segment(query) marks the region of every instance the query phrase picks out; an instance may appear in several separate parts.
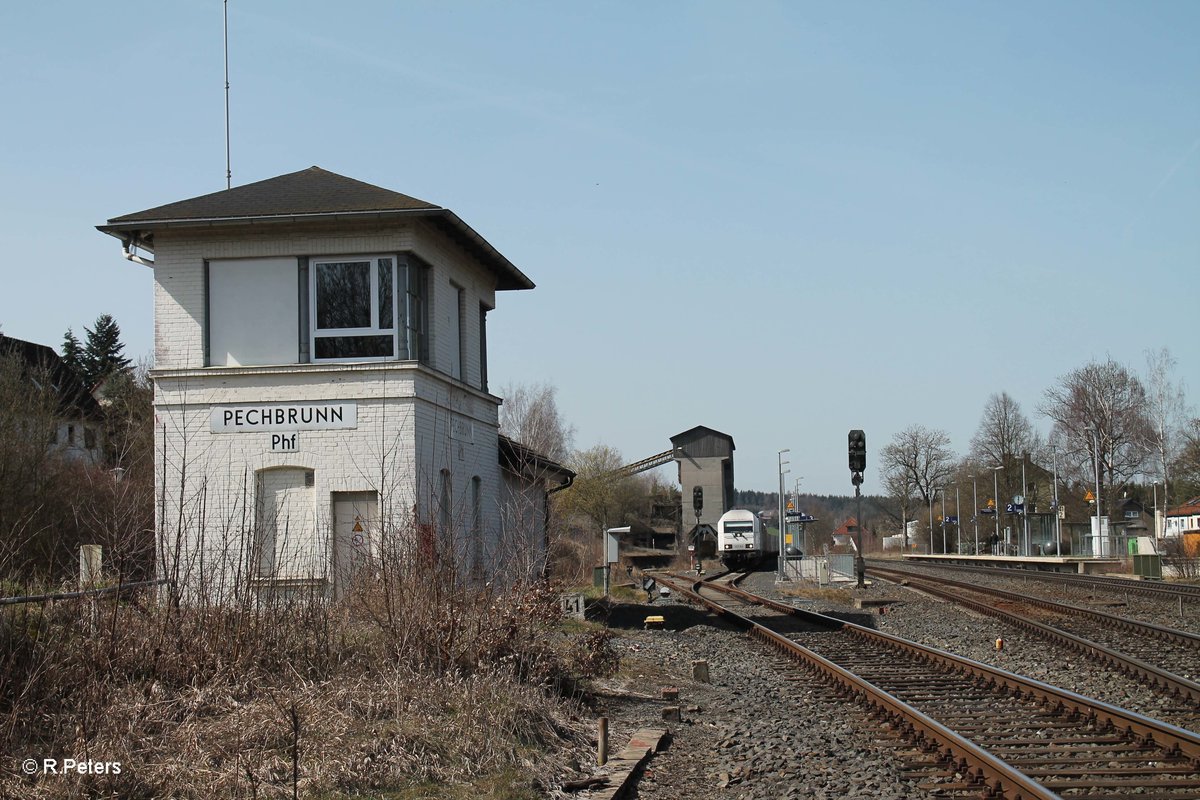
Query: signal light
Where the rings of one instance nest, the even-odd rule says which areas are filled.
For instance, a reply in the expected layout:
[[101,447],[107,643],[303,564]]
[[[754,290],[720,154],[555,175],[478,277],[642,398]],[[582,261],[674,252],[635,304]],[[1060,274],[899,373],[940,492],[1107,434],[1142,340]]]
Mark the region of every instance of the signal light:
[[854,429],[849,432],[848,438],[849,468],[852,473],[859,473],[865,471],[866,461],[866,445],[865,434],[862,430]]
[[693,490],[693,506],[696,513],[698,514],[702,511],[703,505],[703,488],[700,486],[695,486]]

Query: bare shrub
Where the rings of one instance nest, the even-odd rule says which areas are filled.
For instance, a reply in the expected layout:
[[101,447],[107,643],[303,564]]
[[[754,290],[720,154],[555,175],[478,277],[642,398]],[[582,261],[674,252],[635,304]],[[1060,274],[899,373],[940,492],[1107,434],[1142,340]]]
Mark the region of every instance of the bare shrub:
[[559,697],[583,674],[609,669],[613,657],[599,633],[581,648],[567,649],[552,632],[559,615],[556,591],[548,584],[513,587],[512,591],[419,592],[404,596],[403,625],[386,626],[387,614],[364,614],[370,605],[387,602],[378,583],[337,604],[292,599],[253,612],[161,604],[150,597],[93,604],[83,601],[9,607],[0,612],[0,748],[13,753],[122,762],[128,771],[118,776],[87,775],[61,782],[0,776],[0,796],[59,797],[77,793],[120,796],[291,796],[290,789],[364,791],[425,780],[461,781],[506,768],[584,735],[563,726]]
[[1194,539],[1190,542],[1186,536],[1169,537],[1164,540],[1164,563],[1174,577],[1189,580],[1200,578],[1200,548]]

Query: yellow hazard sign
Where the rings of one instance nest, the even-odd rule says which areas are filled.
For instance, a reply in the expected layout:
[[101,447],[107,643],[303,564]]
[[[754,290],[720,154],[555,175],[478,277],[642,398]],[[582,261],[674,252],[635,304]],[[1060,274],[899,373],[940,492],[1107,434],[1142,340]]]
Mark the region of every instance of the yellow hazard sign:
[[354,525],[351,532],[360,533],[364,531],[362,524],[362,521],[360,516],[356,515],[354,519]]

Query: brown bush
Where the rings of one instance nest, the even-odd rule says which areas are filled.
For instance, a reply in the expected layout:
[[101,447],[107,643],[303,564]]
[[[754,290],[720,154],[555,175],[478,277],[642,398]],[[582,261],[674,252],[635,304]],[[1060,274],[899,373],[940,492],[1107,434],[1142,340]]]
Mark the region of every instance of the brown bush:
[[122,763],[121,775],[0,777],[0,796],[43,797],[99,796],[140,797],[292,796],[327,791],[368,791],[425,781],[468,782],[530,762],[524,781],[546,780],[555,767],[545,755],[586,735],[560,721],[568,716],[562,696],[583,674],[611,669],[613,655],[601,633],[573,651],[555,631],[560,618],[557,590],[548,582],[472,589],[449,580],[405,581],[403,593],[376,580],[340,603],[295,599],[266,604],[261,610],[175,607],[147,593],[128,599],[0,607],[0,749],[26,758],[78,758]]

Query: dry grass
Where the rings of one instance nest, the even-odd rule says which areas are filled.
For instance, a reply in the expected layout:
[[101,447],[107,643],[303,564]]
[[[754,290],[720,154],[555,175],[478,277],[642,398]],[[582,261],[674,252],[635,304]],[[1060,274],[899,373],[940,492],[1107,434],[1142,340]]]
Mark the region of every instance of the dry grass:
[[854,598],[853,592],[848,589],[804,588],[784,586],[779,589],[780,593],[786,596],[807,599],[820,600],[845,605],[852,605]]
[[614,669],[606,630],[572,638],[559,634],[557,591],[545,584],[483,594],[459,590],[431,591],[397,609],[404,630],[391,630],[377,605],[397,601],[369,592],[350,605],[292,604],[253,613],[223,609],[174,609],[161,604],[103,602],[94,616],[86,602],[0,609],[0,747],[16,760],[50,758],[121,762],[120,775],[23,776],[14,770],[0,774],[0,796],[30,798],[278,797],[533,798],[555,782],[555,752],[584,743],[588,733],[572,717],[578,710],[571,697],[579,677]]

